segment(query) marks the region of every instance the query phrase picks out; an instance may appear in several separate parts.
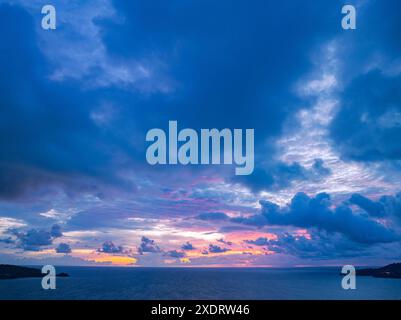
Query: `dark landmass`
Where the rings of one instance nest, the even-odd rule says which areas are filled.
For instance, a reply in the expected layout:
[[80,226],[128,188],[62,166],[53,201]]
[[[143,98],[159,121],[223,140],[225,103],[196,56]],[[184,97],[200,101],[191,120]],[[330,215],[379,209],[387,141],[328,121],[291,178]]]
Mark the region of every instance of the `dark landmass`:
[[388,278],[401,279],[401,263],[394,263],[381,268],[375,268],[377,269],[372,268],[366,269],[356,270],[356,275],[359,276],[370,276],[378,278]]
[[[11,265],[0,265],[0,280],[12,279],[27,278],[41,278],[45,276],[45,274],[42,274],[40,269]],[[56,275],[58,276],[56,277],[68,277],[70,276],[66,273],[61,273]]]
[[62,273],[57,274],[57,277],[69,277],[69,274],[67,273],[62,272]]

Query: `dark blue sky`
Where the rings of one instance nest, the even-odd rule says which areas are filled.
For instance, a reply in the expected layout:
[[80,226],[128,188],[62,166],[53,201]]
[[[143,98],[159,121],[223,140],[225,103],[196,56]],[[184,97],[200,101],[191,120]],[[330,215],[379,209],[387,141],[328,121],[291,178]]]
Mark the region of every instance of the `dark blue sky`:
[[[399,260],[401,204],[400,188],[401,142],[401,25],[399,0],[354,1],[357,11],[357,30],[342,30],[341,25],[343,1],[233,1],[120,1],[102,0],[73,4],[66,1],[53,1],[57,14],[57,30],[43,30],[41,8],[47,1],[0,1],[0,95],[1,99],[0,146],[0,261],[71,264],[103,263],[107,264],[172,265],[187,263],[198,265],[285,266],[347,263],[370,264]],[[177,120],[180,128],[230,128],[255,129],[255,172],[249,176],[239,178],[229,166],[176,166],[152,167],[146,163],[146,132],[154,127],[167,129],[169,120]]]

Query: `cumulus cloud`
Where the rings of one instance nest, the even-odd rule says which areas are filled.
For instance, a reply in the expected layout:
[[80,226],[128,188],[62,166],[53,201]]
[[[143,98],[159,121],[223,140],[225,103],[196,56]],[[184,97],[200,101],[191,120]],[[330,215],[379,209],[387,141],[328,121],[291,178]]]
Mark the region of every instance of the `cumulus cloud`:
[[261,214],[252,217],[244,218],[236,218],[232,221],[258,225],[271,225],[292,226],[304,228],[315,228],[329,232],[339,232],[355,242],[371,244],[383,242],[384,243],[397,241],[401,239],[395,232],[379,222],[364,215],[354,213],[350,207],[342,205],[332,209],[329,194],[323,193],[319,194],[312,198],[304,193],[298,193],[293,198],[288,206],[281,207],[269,201],[260,201],[262,208]]
[[68,254],[72,252],[71,248],[68,244],[64,243],[60,243],[56,248],[56,252],[59,253]]
[[380,202],[376,202],[369,199],[359,194],[353,194],[349,200],[350,203],[355,205],[359,207],[369,214],[369,215],[374,216],[380,217],[385,215],[385,209],[384,205]]
[[227,248],[223,248],[221,247],[216,245],[210,244],[208,249],[210,253],[223,253],[229,251],[231,250]]
[[262,237],[255,240],[245,240],[246,243],[257,246],[263,247],[267,250],[280,254],[286,254],[308,259],[312,258],[317,260],[321,259],[325,260],[329,259],[350,257],[361,256],[370,254],[369,247],[365,244],[358,244],[351,242],[346,238],[339,234],[329,234],[324,231],[315,231],[307,235],[309,236],[286,233],[278,234],[275,239],[269,239]]
[[193,243],[187,242],[185,243],[181,246],[182,251],[183,250],[193,250],[197,249],[191,244]]
[[17,229],[13,229],[8,231],[16,238],[14,241],[17,245],[19,247],[27,251],[40,251],[44,247],[48,246],[52,244],[54,239],[62,236],[61,230],[58,225],[53,225],[50,231],[39,229],[30,229],[26,231]]
[[138,253],[142,255],[147,252],[152,253],[157,253],[161,252],[161,250],[157,244],[156,245],[155,241],[146,237],[142,237],[141,240],[141,242],[138,248]]
[[53,240],[50,232],[42,230],[31,229],[25,232],[16,232],[15,235],[16,235],[19,247],[20,247],[27,251],[41,251],[42,247],[51,245]]
[[63,235],[61,229],[62,228],[58,225],[53,225],[50,232],[52,237],[55,238],[62,237]]
[[121,246],[117,246],[111,241],[107,241],[103,243],[102,248],[97,251],[101,252],[115,254],[122,253],[124,252],[124,248]]

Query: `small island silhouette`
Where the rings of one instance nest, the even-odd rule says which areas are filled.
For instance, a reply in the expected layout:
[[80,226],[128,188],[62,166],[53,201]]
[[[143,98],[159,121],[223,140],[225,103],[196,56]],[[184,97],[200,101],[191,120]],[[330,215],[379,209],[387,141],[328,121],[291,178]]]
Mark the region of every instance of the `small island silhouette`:
[[[41,270],[39,269],[28,267],[19,266],[11,265],[7,265],[1,264],[0,267],[0,280],[14,279],[25,278],[41,278],[45,276],[45,274],[42,274]],[[58,276],[56,277],[68,277],[70,276],[66,273],[60,273],[56,275]]]

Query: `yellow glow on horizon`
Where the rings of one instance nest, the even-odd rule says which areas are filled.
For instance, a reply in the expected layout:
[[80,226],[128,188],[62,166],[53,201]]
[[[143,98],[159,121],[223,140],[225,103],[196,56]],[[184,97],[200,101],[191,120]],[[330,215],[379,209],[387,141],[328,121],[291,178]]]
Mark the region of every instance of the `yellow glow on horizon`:
[[100,255],[101,256],[93,257],[89,257],[85,260],[90,261],[92,261],[98,263],[111,263],[112,265],[123,266],[127,266],[135,264],[138,260],[136,258],[124,256]]

